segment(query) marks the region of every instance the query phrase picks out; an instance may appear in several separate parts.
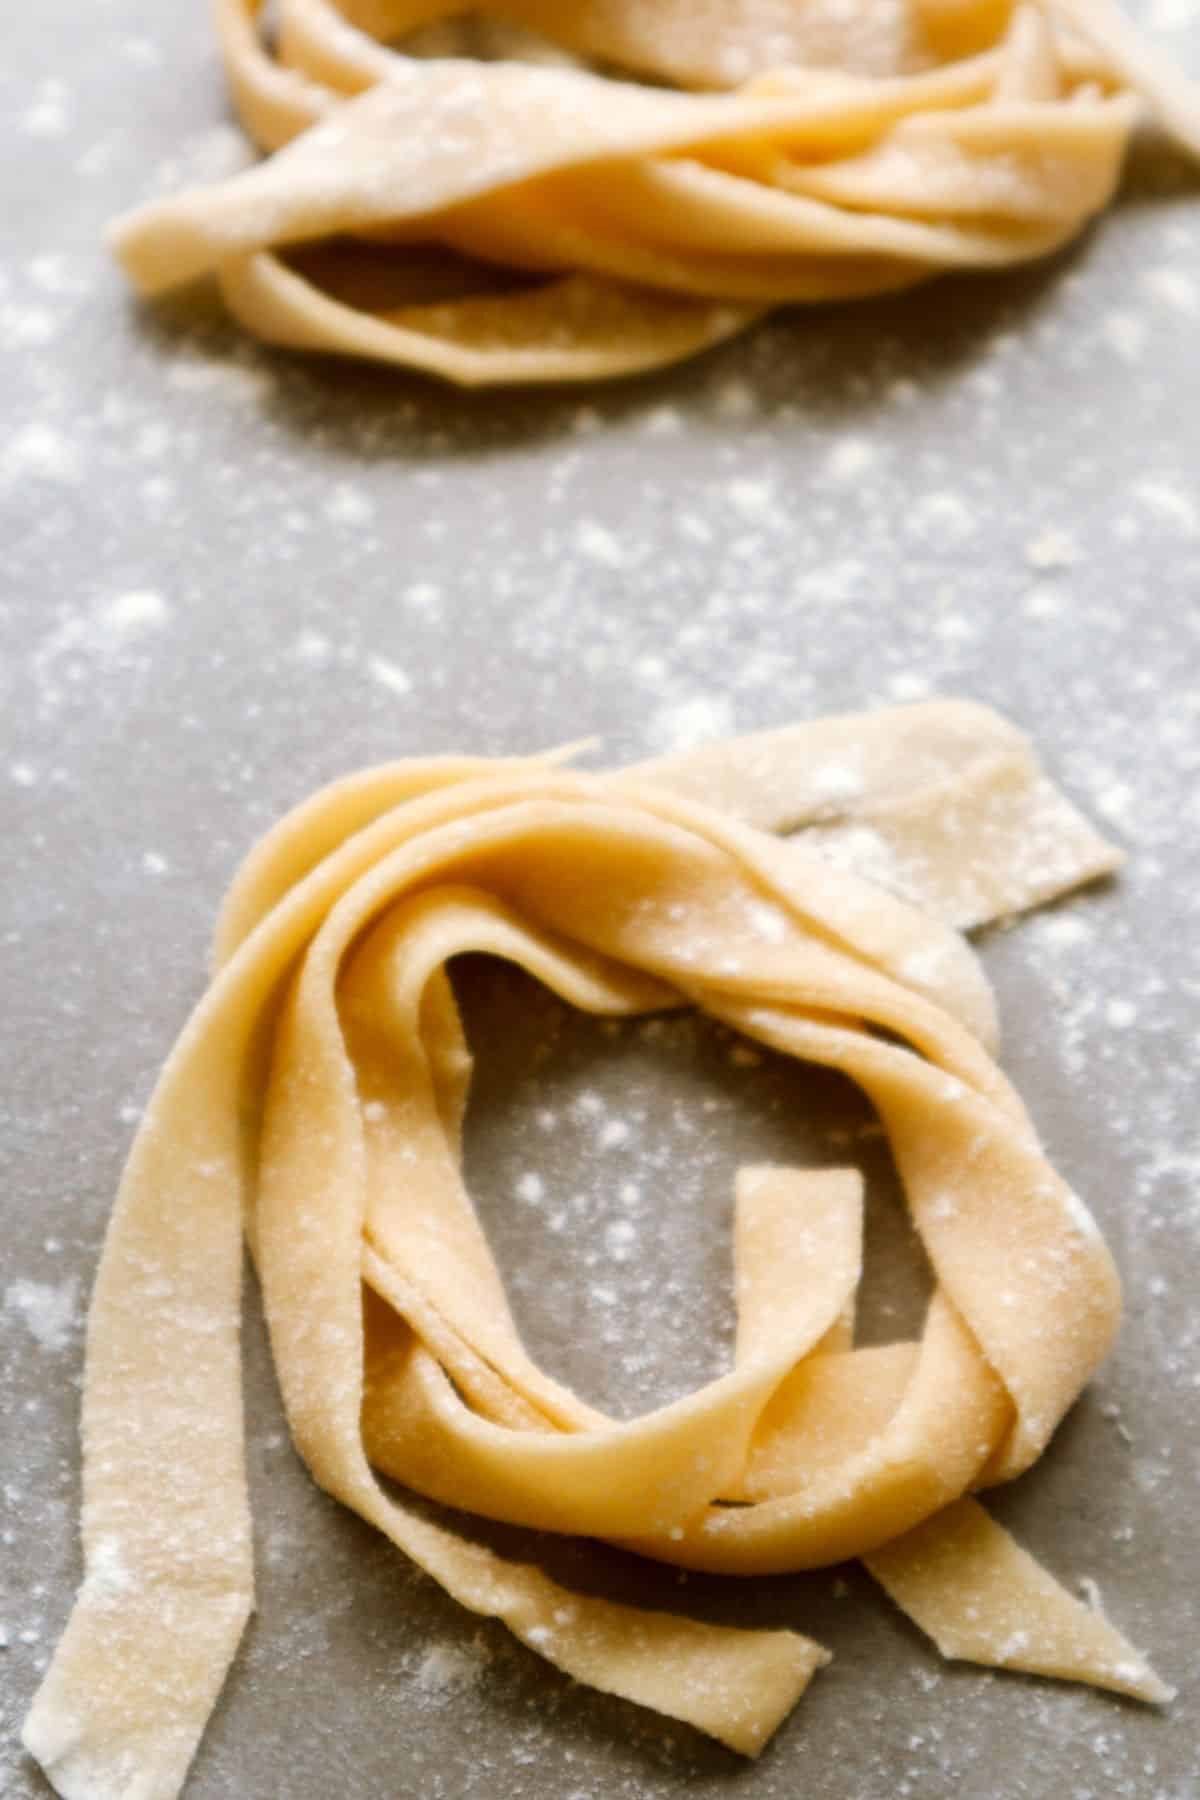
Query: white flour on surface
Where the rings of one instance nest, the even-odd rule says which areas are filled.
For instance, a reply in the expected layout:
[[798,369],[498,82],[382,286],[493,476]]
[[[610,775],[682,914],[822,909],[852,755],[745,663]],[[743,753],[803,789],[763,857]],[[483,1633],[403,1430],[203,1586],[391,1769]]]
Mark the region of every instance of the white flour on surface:
[[40,1348],[48,1353],[59,1353],[69,1348],[73,1341],[79,1324],[80,1281],[74,1275],[57,1284],[49,1284],[22,1277],[9,1282],[3,1295],[7,1311],[20,1320]]

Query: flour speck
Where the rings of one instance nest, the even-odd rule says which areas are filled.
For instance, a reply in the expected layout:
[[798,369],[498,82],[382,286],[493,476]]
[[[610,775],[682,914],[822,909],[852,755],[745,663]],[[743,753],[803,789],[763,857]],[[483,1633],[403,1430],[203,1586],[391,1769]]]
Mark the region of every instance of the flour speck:
[[56,1286],[21,1277],[9,1283],[5,1293],[5,1307],[20,1319],[42,1349],[52,1354],[69,1348],[77,1321],[79,1282],[73,1275]]
[[734,479],[729,485],[729,498],[734,507],[744,516],[751,519],[764,519],[770,517],[775,505],[775,485],[767,478],[742,478]]
[[1083,552],[1077,540],[1070,531],[1051,526],[1044,529],[1028,542],[1025,550],[1026,560],[1031,568],[1044,572],[1073,568],[1083,560]]
[[351,527],[363,526],[370,523],[375,513],[374,503],[368,494],[346,483],[339,483],[326,500],[324,509],[327,519],[333,524]]
[[653,748],[665,752],[680,750],[733,734],[733,708],[727,695],[698,696],[669,703],[658,710],[650,721],[649,735]]
[[323,667],[328,663],[333,653],[333,647],[327,636],[309,628],[301,632],[292,647],[291,654],[296,661],[311,668]]
[[367,658],[366,667],[372,679],[395,695],[408,695],[412,689],[412,681],[406,672],[395,663],[379,655],[373,654]]
[[1131,364],[1140,361],[1149,334],[1145,323],[1137,316],[1127,312],[1114,310],[1103,319],[1100,329],[1103,340],[1123,361]]
[[626,561],[626,552],[621,542],[613,532],[594,519],[582,519],[575,528],[574,538],[575,546],[582,555],[594,563],[613,569],[624,568]]
[[545,1196],[545,1185],[540,1175],[535,1171],[527,1171],[520,1176],[516,1184],[516,1196],[526,1204],[534,1206],[539,1205]]
[[853,436],[843,438],[836,443],[825,460],[825,472],[830,479],[839,482],[850,482],[858,479],[876,462],[878,453],[874,445],[862,437]]
[[914,503],[906,527],[912,535],[935,549],[949,550],[962,545],[976,532],[978,522],[971,508],[960,495],[951,491],[927,493]]
[[115,637],[135,636],[165,625],[170,616],[170,606],[159,593],[149,590],[131,590],[112,599],[100,609],[99,622]]
[[70,124],[68,89],[59,78],[46,78],[36,89],[31,103],[21,118],[20,123],[26,134],[36,138],[48,139],[64,136]]
[[1189,317],[1194,317],[1200,310],[1200,292],[1195,281],[1182,270],[1168,265],[1150,269],[1144,272],[1141,278],[1143,286],[1158,301]]
[[1195,500],[1174,481],[1164,478],[1147,477],[1136,481],[1133,486],[1134,494],[1150,512],[1163,521],[1174,526],[1184,535],[1190,537],[1200,535],[1200,511]]
[[79,479],[80,472],[79,456],[75,445],[62,433],[46,422],[32,421],[16,431],[0,453],[0,469],[5,484],[26,477],[69,484]]
[[417,1688],[430,1697],[458,1693],[475,1683],[485,1669],[488,1659],[486,1651],[481,1646],[434,1643],[426,1649],[417,1668],[415,1678]]

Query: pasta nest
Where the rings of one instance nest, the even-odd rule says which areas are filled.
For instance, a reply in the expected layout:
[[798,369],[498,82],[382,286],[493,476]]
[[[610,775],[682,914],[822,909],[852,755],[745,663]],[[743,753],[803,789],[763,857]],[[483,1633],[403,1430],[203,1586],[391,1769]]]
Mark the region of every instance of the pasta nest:
[[256,30],[257,0],[218,0],[218,30],[236,108],[267,161],[216,185],[147,205],[115,225],[113,245],[134,283],[148,294],[215,272],[230,309],[259,337],[413,366],[468,385],[616,376],[672,362],[729,336],[778,303],[835,301],[903,289],[945,270],[992,270],[1047,255],[1073,239],[1112,196],[1143,99],[1186,145],[1200,148],[1200,110],[1187,83],[1154,60],[1109,0],[876,0],[848,8],[841,0],[733,0],[699,9],[688,0],[505,1],[472,30],[435,24],[457,8],[432,0],[280,0],[271,49]]
[[[729,1629],[573,1592],[430,1519],[379,1479],[496,1520],[607,1540],[687,1568],[742,1575],[806,1569],[856,1556],[948,1655],[1088,1681],[1153,1701],[1170,1694],[1136,1649],[1025,1554],[971,1495],[1030,1466],[1110,1345],[1120,1309],[1116,1270],[1091,1215],[1049,1163],[1020,1100],[996,1064],[992,993],[958,928],[1035,904],[1115,866],[1118,858],[1046,779],[1021,734],[982,708],[940,702],[864,718],[827,720],[612,774],[574,774],[553,760],[417,759],[349,777],[297,808],[248,858],[221,913],[212,983],[168,1061],[131,1150],[92,1303],[84,1400],[84,1586],[26,1726],[26,1740],[67,1800],[176,1795],[252,1605],[251,1536],[239,1414],[238,1285],[243,1231],[254,1251],[290,1433],[316,1481],[380,1530],[467,1608],[497,1618],[567,1674],[694,1724],[745,1754],[757,1754],[828,1654],[800,1632]],[[759,1044],[848,1075],[872,1099],[936,1281],[920,1341],[858,1347],[853,1316],[862,1255],[862,1182],[854,1169],[744,1168],[737,1178],[734,1240],[738,1325],[730,1369],[694,1392],[629,1421],[604,1416],[538,1366],[523,1345],[463,1178],[461,1143],[471,1064],[446,964],[469,950],[517,963],[572,1005],[615,1019],[692,1006]],[[914,899],[861,873],[864,860]]]

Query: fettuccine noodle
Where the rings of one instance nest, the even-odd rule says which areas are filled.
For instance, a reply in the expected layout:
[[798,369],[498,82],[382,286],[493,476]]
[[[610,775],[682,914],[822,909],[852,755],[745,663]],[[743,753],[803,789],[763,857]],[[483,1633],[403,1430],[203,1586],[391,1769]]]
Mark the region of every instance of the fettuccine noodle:
[[[505,0],[488,11],[554,36],[566,54],[492,60],[405,55],[387,46],[457,9],[450,0],[280,0],[273,55],[256,31],[257,0],[217,0],[218,31],[236,107],[249,134],[271,157],[233,179],[146,206],[116,224],[112,243],[131,280],[147,295],[214,273],[230,308],[260,338],[404,364],[468,385],[616,376],[673,362],[735,333],[777,303],[826,301],[903,289],[946,269],[992,269],[1046,255],[1069,241],[1111,198],[1143,98],[1180,141],[1200,151],[1200,106],[1185,81],[1159,65],[1107,0],[799,0],[725,0],[700,10],[689,0]],[[579,58],[598,57],[670,87],[594,73]]]
[[[26,1726],[26,1742],[66,1800],[171,1800],[179,1791],[252,1605],[251,1536],[243,1458],[238,1337],[242,1232],[256,1259],[290,1431],[312,1474],[476,1613],[494,1616],[559,1669],[757,1754],[828,1655],[795,1632],[724,1629],[576,1594],[431,1522],[383,1489],[377,1471],[432,1499],[524,1526],[596,1536],[683,1567],[738,1574],[805,1569],[857,1556],[947,1655],[1091,1682],[1154,1701],[1169,1693],[1105,1617],[1070,1596],[991,1520],[971,1492],[1028,1468],[1110,1345],[1119,1312],[1118,1277],[1091,1215],[1050,1167],[1020,1101],[996,1065],[993,997],[958,928],[1022,910],[1112,869],[1119,859],[1045,777],[1024,737],[985,708],[943,702],[799,726],[611,774],[571,773],[557,758],[409,760],[340,781],[294,811],[250,854],[220,915],[213,982],[165,1067],[132,1149],[104,1251],[89,1322],[83,1425],[85,1582]],[[616,1018],[690,1005],[774,1050],[848,1073],[878,1108],[937,1284],[920,1341],[856,1349],[853,1316],[861,1260],[862,1184],[855,1170],[742,1169],[736,1182],[736,1346],[730,1370],[695,1393],[627,1423],[603,1416],[537,1366],[523,1347],[461,1174],[461,1134],[471,1063],[445,965],[466,950],[516,962],[574,1006]]]

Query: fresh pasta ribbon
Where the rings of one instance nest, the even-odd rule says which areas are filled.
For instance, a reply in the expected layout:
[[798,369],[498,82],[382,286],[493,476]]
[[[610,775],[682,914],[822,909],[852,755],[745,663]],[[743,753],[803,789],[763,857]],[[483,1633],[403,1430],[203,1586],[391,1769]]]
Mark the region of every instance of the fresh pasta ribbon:
[[[146,205],[116,224],[111,242],[132,281],[146,295],[213,273],[231,310],[260,338],[403,364],[467,385],[612,377],[674,362],[735,333],[775,304],[825,301],[901,290],[946,269],[992,269],[1046,255],[1072,239],[1111,198],[1142,99],[1183,143],[1200,152],[1200,104],[1184,79],[1160,65],[1109,0],[898,0],[865,21],[839,0],[724,0],[700,30],[685,0],[591,0],[565,8],[540,0],[503,0],[472,36],[446,28],[438,46],[500,46],[501,59],[403,54],[391,46],[459,11],[449,0],[280,0],[273,53],[257,33],[258,0],[217,0],[218,33],[236,106],[250,136],[273,156],[227,181]],[[671,87],[595,73],[579,58],[596,58]],[[549,33],[563,49],[549,58],[513,29]]]
[[[966,1496],[1029,1467],[1110,1345],[1120,1309],[1116,1271],[1091,1216],[1048,1164],[1023,1107],[992,1058],[996,1017],[986,979],[955,925],[1020,910],[1112,869],[1119,859],[1047,780],[1022,734],[983,707],[937,702],[793,727],[612,773],[579,774],[550,759],[414,759],[339,781],[293,811],[248,857],[221,910],[212,983],[170,1057],[132,1145],[90,1311],[83,1413],[85,1579],[71,1620],[27,1721],[24,1739],[66,1800],[171,1800],[179,1791],[252,1604],[250,1525],[243,1460],[238,1333],[240,1245],[250,1238],[292,1438],[316,1481],[384,1533],[468,1609],[497,1619],[558,1668],[757,1754],[827,1655],[799,1633],[720,1628],[577,1594],[430,1521],[385,1491],[378,1473],[455,1508],[550,1531],[598,1536],[679,1566],[736,1574],[806,1569],[857,1555],[948,1655],[1068,1676],[1158,1700],[1168,1691],[1109,1623],[1072,1598]],[[856,1349],[852,1321],[862,1253],[861,1181],[854,1170],[742,1169],[737,1180],[734,1251],[738,1324],[732,1367],[696,1392],[628,1422],[606,1418],[537,1366],[524,1348],[462,1176],[461,1134],[472,1064],[445,966],[467,950],[517,963],[573,1006],[614,1018],[691,1005],[766,1045],[850,1074],[879,1109],[937,1283],[920,1342]],[[854,869],[854,859],[888,871],[889,886]]]

